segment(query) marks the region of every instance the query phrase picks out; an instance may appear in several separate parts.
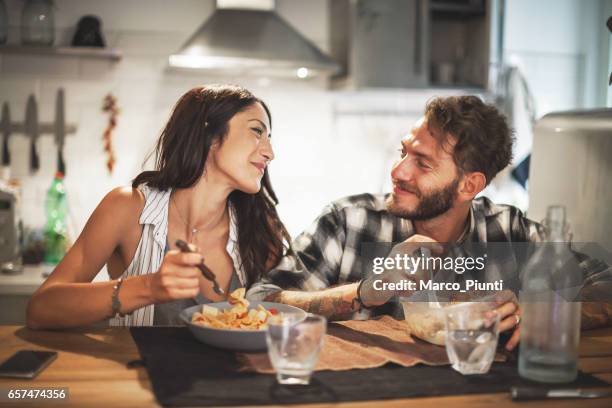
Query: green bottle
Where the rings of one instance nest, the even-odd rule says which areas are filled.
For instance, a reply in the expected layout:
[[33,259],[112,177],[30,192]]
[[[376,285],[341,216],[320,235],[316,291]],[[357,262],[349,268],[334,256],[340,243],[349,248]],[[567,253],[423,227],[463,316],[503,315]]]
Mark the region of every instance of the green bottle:
[[45,205],[47,221],[45,229],[45,237],[46,247],[44,261],[46,264],[55,265],[59,263],[65,254],[67,247],[67,228],[66,223],[67,209],[67,201],[64,183],[64,175],[58,171],[48,191]]

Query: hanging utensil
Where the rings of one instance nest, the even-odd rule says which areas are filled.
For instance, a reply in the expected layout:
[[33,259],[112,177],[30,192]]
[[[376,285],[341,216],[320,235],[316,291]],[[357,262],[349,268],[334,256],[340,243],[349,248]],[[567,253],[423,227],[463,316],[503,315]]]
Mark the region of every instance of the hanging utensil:
[[8,143],[11,133],[11,127],[10,112],[9,108],[8,103],[4,102],[2,110],[2,116],[0,124],[0,130],[2,133],[2,156],[3,178],[9,178],[8,173],[10,170],[10,165],[11,159],[9,147],[9,143]]
[[25,133],[31,139],[30,154],[30,171],[34,172],[38,171],[40,164],[39,157],[37,151],[36,144],[39,134],[38,114],[36,101],[33,94],[28,97],[26,108]]
[[[609,17],[606,24],[609,31],[612,33],[612,17]],[[612,85],[612,72],[610,75],[609,82],[609,86]]]
[[61,87],[57,93],[56,97],[55,114],[55,121],[54,128],[55,135],[54,137],[57,148],[57,171],[65,176],[66,172],[65,163],[63,153],[65,138],[65,108],[64,91]]

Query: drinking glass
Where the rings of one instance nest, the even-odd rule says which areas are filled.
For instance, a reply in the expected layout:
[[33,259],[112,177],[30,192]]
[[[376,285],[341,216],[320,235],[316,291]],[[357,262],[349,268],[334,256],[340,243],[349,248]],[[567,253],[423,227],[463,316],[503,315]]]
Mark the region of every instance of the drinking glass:
[[453,368],[464,375],[475,374],[483,374],[488,372],[495,357],[499,334],[499,315],[489,316],[488,311],[478,307],[473,307],[471,303],[467,302],[460,305],[447,308],[445,316],[446,338],[446,351]]
[[279,316],[269,321],[266,338],[270,360],[277,373],[277,381],[281,384],[309,384],[312,372],[318,359],[326,331],[327,323],[324,317],[307,313],[306,317],[293,315]]

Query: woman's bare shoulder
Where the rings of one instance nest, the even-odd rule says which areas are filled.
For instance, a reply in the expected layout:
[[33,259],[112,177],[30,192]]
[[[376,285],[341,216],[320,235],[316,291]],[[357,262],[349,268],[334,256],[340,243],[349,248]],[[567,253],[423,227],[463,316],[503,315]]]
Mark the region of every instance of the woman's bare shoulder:
[[142,211],[145,201],[144,195],[140,190],[127,186],[122,187],[118,187],[112,190],[102,199],[95,212],[107,219],[112,219],[116,221],[125,221],[130,219],[134,219],[138,220],[139,215]]

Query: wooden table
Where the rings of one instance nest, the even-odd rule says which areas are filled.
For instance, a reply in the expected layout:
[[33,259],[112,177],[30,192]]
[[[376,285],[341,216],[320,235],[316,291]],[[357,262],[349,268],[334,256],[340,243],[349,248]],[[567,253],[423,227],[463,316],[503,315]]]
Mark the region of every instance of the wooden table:
[[[0,379],[0,388],[10,388],[69,387],[70,399],[55,406],[96,407],[135,407],[158,406],[153,394],[146,370],[142,368],[126,369],[126,362],[140,358],[128,328],[95,328],[65,331],[33,331],[19,326],[0,326],[0,360],[4,360],[16,351],[24,349],[51,350],[59,352],[58,358],[34,380]],[[585,400],[542,401],[513,403],[507,393],[485,394],[376,401],[376,407],[490,407],[519,406],[534,407],[612,407],[612,398]],[[580,368],[612,384],[612,328],[582,332]],[[312,404],[307,407],[371,407],[373,402],[350,402],[331,404]],[[34,406],[22,402],[13,406]],[[41,406],[52,406],[56,404],[45,403]]]

